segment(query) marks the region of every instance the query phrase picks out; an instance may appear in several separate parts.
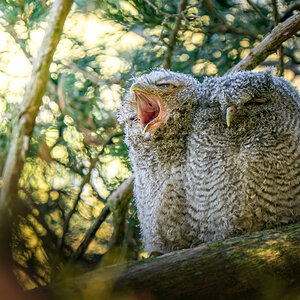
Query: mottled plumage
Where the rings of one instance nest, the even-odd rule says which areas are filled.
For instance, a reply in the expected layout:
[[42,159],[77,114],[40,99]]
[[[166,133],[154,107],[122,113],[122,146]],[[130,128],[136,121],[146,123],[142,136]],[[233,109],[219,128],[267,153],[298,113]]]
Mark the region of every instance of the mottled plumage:
[[239,72],[215,78],[208,78],[201,84],[191,76],[160,69],[136,78],[124,101],[119,113],[119,121],[125,124],[125,135],[136,178],[134,191],[141,224],[141,230],[146,250],[150,253],[154,251],[165,252],[192,246],[204,241],[217,241],[230,236],[285,224],[298,220],[300,215],[300,137],[299,96],[289,83],[268,73]]
[[[202,93],[188,141],[188,156],[186,171],[186,200],[191,223],[195,237],[201,241],[215,241],[237,234],[259,230],[289,223],[300,217],[300,121],[299,112],[300,100],[298,94],[287,81],[265,72],[256,73],[250,72],[239,72],[216,78],[206,79],[202,85]],[[230,108],[235,110],[229,128],[224,119]]]
[[[135,78],[131,90],[127,95],[119,112],[119,121],[125,124],[125,129],[126,142],[129,147],[129,155],[132,162],[135,175],[134,193],[140,220],[141,231],[146,251],[150,253],[155,251],[163,252],[191,246],[191,241],[189,234],[191,229],[188,219],[185,198],[184,184],[187,144],[187,137],[191,130],[192,120],[200,94],[200,84],[192,76],[159,69],[151,72],[150,74]],[[138,121],[138,107],[137,102],[139,93],[139,89],[144,91],[144,94],[153,95],[159,99],[163,113],[169,111],[157,129],[154,123],[154,129],[147,127],[148,131],[143,133],[144,129],[143,125],[144,119]],[[172,84],[167,87],[167,83]],[[147,117],[147,111],[144,116]]]

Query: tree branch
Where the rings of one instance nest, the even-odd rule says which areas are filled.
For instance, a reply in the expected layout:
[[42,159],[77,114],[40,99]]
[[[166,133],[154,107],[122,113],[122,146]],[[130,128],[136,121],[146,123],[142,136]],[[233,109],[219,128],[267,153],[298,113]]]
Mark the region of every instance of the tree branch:
[[78,72],[83,74],[86,79],[87,79],[94,84],[101,86],[103,85],[112,84],[119,84],[120,82],[120,78],[113,78],[108,81],[104,80],[99,76],[97,76],[79,67],[76,63],[72,62],[70,62],[67,64],[60,62],[63,65],[68,68],[73,70],[74,72]]
[[19,46],[30,63],[32,63],[32,57],[28,50],[27,49],[24,43],[21,39],[19,39],[17,34],[13,25],[3,25],[2,23],[2,25],[4,28],[10,35]]
[[[283,76],[284,70],[284,61],[283,48],[282,44],[281,44],[278,51],[279,53],[279,62],[277,75],[279,76]],[[275,25],[277,26],[279,23],[280,19],[279,15],[278,10],[277,0],[272,0],[272,4],[274,17]]]
[[227,24],[209,24],[211,25],[209,26],[214,28],[214,32],[205,31],[208,33],[219,33],[221,32],[228,33],[228,32],[233,34],[241,36],[245,36],[249,37],[253,39],[257,39],[257,36],[248,31],[247,31],[243,29],[234,27]]
[[284,22],[287,19],[292,16],[293,11],[298,10],[300,10],[300,1],[298,1],[300,0],[296,1],[289,6],[288,6],[286,10],[283,11],[281,15],[282,15],[280,19],[280,22]]
[[158,14],[164,15],[164,16],[169,18],[172,17],[176,17],[179,15],[175,14],[170,14],[165,12],[161,10],[150,1],[148,0],[144,0],[147,4],[153,8]]
[[[79,188],[79,193],[78,191],[77,197],[74,202],[72,208],[68,214],[67,215],[63,228],[63,232],[62,237],[59,244],[59,248],[61,249],[64,247],[65,243],[65,239],[67,232],[68,232],[71,218],[75,212],[80,199],[80,196],[84,187],[90,180],[91,173],[99,159],[99,156],[102,155],[107,145],[111,143],[113,138],[121,135],[122,134],[118,131],[114,131],[106,140],[103,145],[101,150],[97,153],[95,157],[92,161],[89,168],[88,172],[86,175]],[[100,200],[105,201],[105,198]]]
[[247,2],[257,13],[260,17],[266,21],[270,21],[269,20],[266,16],[263,15],[261,11],[253,1],[249,0],[247,0]]
[[3,178],[4,179],[0,198],[0,212],[5,213],[7,205],[11,202],[12,199],[17,197],[18,183],[29,146],[29,141],[31,137],[35,123],[35,119],[45,91],[49,72],[49,68],[54,52],[59,41],[65,20],[73,2],[72,0],[57,0],[53,5],[47,29],[36,59],[34,60],[32,73],[30,81],[27,86],[20,109],[18,124],[15,124],[13,129],[10,147],[7,159],[4,167]]
[[82,257],[88,247],[90,243],[93,239],[97,231],[101,225],[109,215],[113,211],[117,211],[120,205],[128,202],[132,198],[133,194],[133,185],[134,177],[133,175],[127,179],[112,193],[108,199],[108,203],[102,210],[99,216],[95,220],[93,224],[89,229],[80,245],[77,249],[72,255],[70,259],[70,263],[76,261]]
[[215,24],[216,27],[219,27],[219,31],[220,30],[223,32],[230,32],[237,35],[244,35],[250,37],[254,39],[257,39],[257,36],[248,31],[241,28],[237,28],[229,25],[227,22],[227,20],[215,9],[213,4],[211,0],[203,0],[203,4],[205,5],[207,9],[213,16],[220,21],[223,25],[219,25]]
[[62,295],[68,295],[68,299],[122,299],[129,295],[135,299],[254,299],[263,299],[271,295],[276,295],[275,299],[292,299],[299,293],[300,277],[300,223],[276,229],[262,231],[230,239],[217,243],[204,244],[192,249],[187,249],[171,253],[155,258],[132,263],[129,267],[124,263],[96,270],[66,281],[37,289],[30,293],[44,298],[48,295],[50,299],[57,299],[66,298]]
[[263,61],[271,54],[275,52],[279,48],[281,44],[293,35],[297,33],[300,29],[300,13],[297,13],[296,15],[290,18],[283,23],[275,27],[270,34],[265,37],[260,44],[251,50],[249,55],[242,60],[228,72],[235,72],[243,70],[249,70],[253,69],[257,66]]
[[182,18],[183,18],[182,12],[186,9],[187,4],[187,0],[180,0],[180,2],[178,6],[177,13],[178,16],[176,18],[175,25],[171,33],[170,33],[168,45],[167,50],[167,52],[164,63],[164,67],[165,69],[169,69],[171,64],[171,59],[176,41],[177,35],[180,28]]
[[110,265],[119,262],[119,260],[124,258],[125,254],[128,249],[121,247],[124,239],[125,233],[125,226],[126,216],[128,212],[128,207],[130,199],[133,197],[133,189],[134,177],[133,175],[121,184],[119,189],[118,189],[109,197],[108,204],[113,214],[114,231],[111,238],[109,243],[109,247],[108,251],[104,254],[104,261],[103,265],[108,264]]

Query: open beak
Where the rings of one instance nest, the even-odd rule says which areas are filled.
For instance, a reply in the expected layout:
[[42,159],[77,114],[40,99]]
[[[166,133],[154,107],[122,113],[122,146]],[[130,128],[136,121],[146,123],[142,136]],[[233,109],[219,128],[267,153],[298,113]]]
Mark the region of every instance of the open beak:
[[134,93],[135,97],[137,112],[138,120],[141,127],[143,134],[150,130],[156,124],[156,128],[160,124],[161,108],[160,102],[158,97],[148,93],[145,90],[141,85],[137,83],[132,86],[130,91]]
[[160,105],[157,98],[155,96],[136,91],[135,93],[138,118],[139,122],[142,127],[143,133],[147,132],[151,125],[155,122],[159,115],[160,111]]

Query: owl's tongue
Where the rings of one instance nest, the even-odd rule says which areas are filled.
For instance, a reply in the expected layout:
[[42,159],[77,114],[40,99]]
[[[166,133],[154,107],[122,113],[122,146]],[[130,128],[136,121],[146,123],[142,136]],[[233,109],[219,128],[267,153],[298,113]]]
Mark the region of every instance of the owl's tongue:
[[158,116],[160,111],[160,107],[158,102],[155,96],[150,95],[139,92],[140,93],[136,93],[137,109],[138,114],[139,122],[144,128]]

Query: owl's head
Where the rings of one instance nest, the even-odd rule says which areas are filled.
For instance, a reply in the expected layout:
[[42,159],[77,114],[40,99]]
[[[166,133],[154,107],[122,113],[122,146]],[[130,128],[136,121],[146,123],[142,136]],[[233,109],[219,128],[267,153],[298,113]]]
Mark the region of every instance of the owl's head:
[[162,69],[156,69],[148,74],[133,78],[133,83],[124,100],[118,115],[119,123],[127,125],[127,130],[131,131],[129,135],[136,135],[143,137],[156,136],[163,133],[166,135],[171,132],[176,133],[187,120],[187,115],[191,112],[199,97],[200,89],[200,84],[193,76]]
[[299,95],[291,85],[284,79],[272,76],[270,72],[258,72],[242,71],[215,78],[209,78],[205,80],[202,86],[202,94],[200,102],[200,107],[201,113],[208,125],[210,121],[218,125],[218,129],[223,128],[224,131],[234,133],[238,131],[242,133],[248,130],[255,130],[269,126],[275,127],[279,122],[283,123],[294,117],[298,118],[299,110]]

